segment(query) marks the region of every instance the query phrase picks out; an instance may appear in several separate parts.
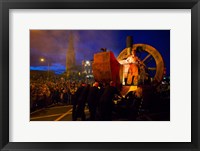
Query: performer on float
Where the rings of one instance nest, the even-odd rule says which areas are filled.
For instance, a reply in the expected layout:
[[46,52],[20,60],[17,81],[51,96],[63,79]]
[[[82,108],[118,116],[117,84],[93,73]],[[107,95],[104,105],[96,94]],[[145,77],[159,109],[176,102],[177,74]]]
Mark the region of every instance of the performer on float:
[[126,60],[129,65],[129,67],[127,77],[127,82],[125,82],[129,85],[136,85],[138,84],[138,80],[139,70],[138,72],[139,64],[140,60],[139,59],[136,55],[136,51],[134,49],[133,51],[132,49],[131,54]]

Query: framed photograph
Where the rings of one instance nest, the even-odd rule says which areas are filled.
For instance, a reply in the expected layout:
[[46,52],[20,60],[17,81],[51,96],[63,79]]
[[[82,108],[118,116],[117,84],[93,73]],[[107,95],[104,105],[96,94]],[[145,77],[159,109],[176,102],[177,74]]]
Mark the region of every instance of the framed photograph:
[[91,149],[100,150],[108,150],[112,149],[121,150],[152,150],[156,149],[163,150],[199,150],[199,126],[198,80],[199,66],[198,57],[199,17],[198,19],[200,5],[198,0],[190,1],[139,1],[135,0],[129,1],[75,1],[63,0],[59,1],[51,0],[14,0],[1,1],[0,5],[1,13],[1,41],[2,45],[0,49],[1,63],[0,70],[1,80],[0,91],[1,113],[1,150],[87,150]]
[[[170,121],[170,30],[30,30],[30,121],[76,121],[78,120],[85,121]],[[103,102],[112,102],[110,106]],[[101,48],[103,46],[108,48]]]

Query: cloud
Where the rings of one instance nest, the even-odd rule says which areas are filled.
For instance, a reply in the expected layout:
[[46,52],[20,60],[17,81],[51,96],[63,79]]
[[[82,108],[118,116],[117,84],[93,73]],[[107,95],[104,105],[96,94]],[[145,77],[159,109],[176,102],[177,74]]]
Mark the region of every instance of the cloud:
[[60,63],[64,65],[65,65],[66,61],[66,54],[68,46],[68,41],[70,32],[74,33],[73,34],[74,41],[74,45],[76,56],[77,63],[80,63],[82,60],[87,59],[91,60],[93,57],[94,53],[99,52],[100,48],[104,47],[110,49],[115,45],[114,39],[112,38],[116,36],[114,36],[112,31],[100,30],[47,30],[30,30],[30,55],[31,65],[41,65],[40,58],[43,57],[47,59],[50,64],[55,63]]
[[[66,52],[68,47],[68,43],[69,31],[65,30],[30,30],[30,55],[31,65],[40,65],[40,63],[39,58],[43,57],[47,59],[50,63],[56,63],[58,62],[64,65],[66,61]],[[76,41],[78,40],[75,36],[74,40]]]

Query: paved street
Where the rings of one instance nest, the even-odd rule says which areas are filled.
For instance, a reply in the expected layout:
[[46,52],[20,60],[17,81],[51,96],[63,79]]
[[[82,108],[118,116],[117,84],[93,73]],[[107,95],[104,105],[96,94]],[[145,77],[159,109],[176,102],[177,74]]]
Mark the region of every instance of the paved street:
[[[72,121],[72,105],[68,105],[58,104],[57,105],[53,105],[46,108],[36,110],[30,114],[30,121]],[[140,116],[137,117],[137,119],[133,119],[134,120],[145,121],[153,121],[151,120],[158,121],[168,121],[170,120],[169,113],[167,110],[165,112],[164,107],[161,106],[163,105],[158,105],[163,109],[159,112],[157,112],[149,114],[144,114]],[[112,121],[128,121],[132,120],[131,118],[130,120],[127,114],[127,110],[125,108],[121,107],[119,108],[115,107],[115,109],[112,114]],[[86,107],[85,109],[86,121],[90,120],[89,119],[89,109]],[[79,121],[82,119],[78,118],[77,117],[77,121]]]
[[[72,105],[57,105],[55,106],[51,106],[47,108],[41,109],[35,111],[30,114],[30,121],[72,121]],[[89,112],[88,109],[85,110],[86,115],[87,117]]]

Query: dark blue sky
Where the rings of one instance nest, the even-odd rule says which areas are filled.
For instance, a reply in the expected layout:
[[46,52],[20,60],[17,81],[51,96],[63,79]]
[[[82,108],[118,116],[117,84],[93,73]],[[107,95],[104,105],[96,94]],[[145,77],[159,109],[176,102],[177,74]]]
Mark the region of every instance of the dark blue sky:
[[[80,64],[82,60],[92,60],[94,53],[99,52],[101,48],[107,48],[107,50],[113,51],[116,58],[122,50],[126,47],[126,36],[133,36],[133,44],[140,43],[148,44],[156,48],[161,54],[164,60],[165,66],[167,69],[167,75],[169,75],[170,67],[170,30],[71,30],[74,36],[74,46],[76,54],[76,60],[77,64]],[[30,70],[48,70],[48,65],[47,61],[45,62],[40,62],[41,57],[47,59],[50,65],[50,70],[53,70],[57,72],[61,72],[65,71],[66,53],[68,46],[69,30],[30,30]]]

